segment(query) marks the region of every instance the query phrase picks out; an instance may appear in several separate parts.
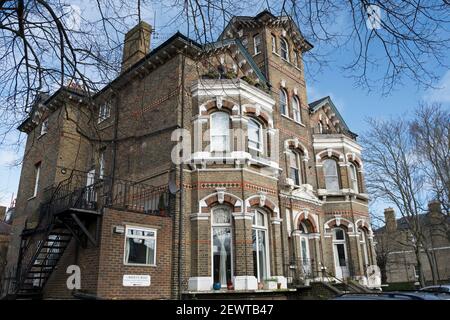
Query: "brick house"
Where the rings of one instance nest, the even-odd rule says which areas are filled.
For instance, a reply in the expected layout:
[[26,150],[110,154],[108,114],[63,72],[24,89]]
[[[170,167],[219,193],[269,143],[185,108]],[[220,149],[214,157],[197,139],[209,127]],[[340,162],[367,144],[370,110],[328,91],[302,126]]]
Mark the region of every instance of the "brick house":
[[[413,233],[411,233],[411,224],[407,222],[407,217],[396,219],[394,208],[387,208],[384,212],[386,225],[373,231],[376,243],[376,252],[379,259],[378,263],[382,274],[382,279],[384,283],[408,283],[413,284],[419,282],[419,267],[416,255],[414,251]],[[428,212],[419,215],[418,220],[431,255],[435,262],[437,267],[436,277],[438,282],[450,281],[450,236],[449,232],[450,218],[445,218],[441,211],[440,203],[436,201],[431,201],[428,206]],[[423,248],[420,253],[420,259],[425,282],[431,284],[433,279],[430,262]]]
[[184,294],[225,290],[258,292],[261,288],[277,289],[331,278],[354,279],[367,284],[366,267],[376,262],[368,211],[368,199],[364,182],[361,148],[329,96],[308,104],[302,55],[313,48],[289,17],[277,17],[266,11],[254,17],[233,17],[216,42],[201,45],[178,33],[156,48],[149,51],[152,27],[143,21],[126,34],[121,74],[100,91],[88,95],[77,84],[62,88],[50,96],[38,97],[32,112],[18,129],[28,134],[16,207],[17,215],[13,225],[13,238],[8,255],[9,265],[18,267],[17,294],[42,293],[44,297],[72,297],[72,291],[66,288],[66,266],[77,265],[81,271],[81,292],[109,299],[177,298]]

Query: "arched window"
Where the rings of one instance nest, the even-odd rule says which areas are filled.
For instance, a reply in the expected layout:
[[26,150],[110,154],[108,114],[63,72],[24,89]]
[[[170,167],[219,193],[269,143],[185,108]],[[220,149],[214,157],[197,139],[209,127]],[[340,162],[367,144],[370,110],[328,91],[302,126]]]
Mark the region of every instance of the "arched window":
[[213,151],[220,152],[229,151],[229,117],[228,113],[224,112],[216,112],[210,115],[210,143],[211,141],[210,150]]
[[232,238],[231,209],[225,206],[221,206],[214,209],[212,213],[212,234],[213,278],[214,283],[220,283],[222,287],[226,287],[227,285],[232,283],[233,271],[233,266],[232,259],[233,255]]
[[293,114],[295,122],[296,121],[300,123],[302,122],[301,115],[300,105],[299,101],[297,97],[294,97],[292,100]]
[[288,116],[289,116],[288,107],[288,100],[286,91],[284,89],[280,89],[279,100],[280,106],[280,110],[283,115]]
[[323,169],[325,182],[325,186],[328,191],[337,191],[340,189],[339,184],[337,165],[336,161],[332,159],[325,159],[323,163]]
[[263,141],[263,133],[262,126],[259,122],[252,118],[250,118],[248,124],[248,144],[249,150],[251,154],[260,155],[262,154],[264,149],[263,146],[264,146]]
[[263,212],[259,210],[256,210],[253,217],[252,230],[253,252],[253,258],[254,274],[260,283],[269,277],[269,270],[268,247],[268,242],[267,215]]
[[289,61],[289,46],[286,40],[287,39],[282,38],[280,39],[281,57],[287,61]]
[[303,183],[302,182],[301,163],[299,154],[290,150],[287,152],[289,159],[289,178],[292,179],[295,185],[299,186]]
[[355,193],[359,193],[358,183],[358,179],[357,172],[355,165],[352,163],[351,162],[349,166],[350,184],[351,188]]
[[369,264],[368,254],[366,237],[366,233],[364,229],[361,228],[359,229],[360,233],[360,242],[361,250],[363,257],[363,261],[364,267],[367,267]]

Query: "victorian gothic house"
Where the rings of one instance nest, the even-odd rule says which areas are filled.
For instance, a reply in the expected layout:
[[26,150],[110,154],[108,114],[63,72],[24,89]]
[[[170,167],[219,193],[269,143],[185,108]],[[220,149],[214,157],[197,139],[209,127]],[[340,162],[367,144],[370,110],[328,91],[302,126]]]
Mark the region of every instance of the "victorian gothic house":
[[[188,297],[193,294],[236,291],[258,293],[266,290],[293,288],[331,279],[354,280],[367,286],[367,267],[375,262],[360,146],[331,99],[327,96],[308,105],[302,56],[313,48],[290,18],[265,11],[254,17],[233,17],[215,43],[201,45],[178,33],[156,48],[149,50],[152,27],[143,21],[126,34],[121,74],[100,91],[88,96],[76,84],[65,87],[50,95],[38,97],[31,113],[18,129],[28,135],[8,256],[9,268],[16,268],[12,294],[50,297],[70,297],[88,294],[103,298],[131,298],[142,299]],[[65,280],[79,266],[79,287],[68,288]]]

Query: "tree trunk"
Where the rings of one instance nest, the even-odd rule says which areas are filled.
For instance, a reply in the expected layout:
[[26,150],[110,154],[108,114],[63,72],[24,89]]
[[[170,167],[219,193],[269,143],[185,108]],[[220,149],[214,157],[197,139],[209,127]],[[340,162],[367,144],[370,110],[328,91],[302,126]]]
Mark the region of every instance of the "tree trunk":
[[415,249],[414,249],[416,257],[417,265],[419,273],[419,278],[420,286],[421,288],[425,287],[425,278],[421,261],[420,254],[420,249],[419,247],[415,247]]
[[425,249],[425,251],[430,267],[432,275],[433,286],[438,284],[438,276],[437,267],[433,256],[431,252],[427,249]]

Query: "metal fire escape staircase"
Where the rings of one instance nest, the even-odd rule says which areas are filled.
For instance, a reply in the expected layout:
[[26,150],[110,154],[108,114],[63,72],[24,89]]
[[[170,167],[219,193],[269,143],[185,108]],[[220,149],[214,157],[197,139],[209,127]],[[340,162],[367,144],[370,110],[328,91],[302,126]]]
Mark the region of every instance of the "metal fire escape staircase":
[[[88,241],[94,246],[98,245],[98,233],[100,215],[98,211],[97,194],[98,185],[94,184],[79,188],[80,182],[72,177],[67,180],[63,181],[55,188],[51,190],[50,200],[41,205],[39,221],[36,227],[31,229],[25,229],[22,233],[22,239],[16,276],[16,282],[14,298],[39,298],[47,281],[57,266],[66,249],[73,238],[85,248]],[[92,234],[88,227],[96,220],[96,233]]]

